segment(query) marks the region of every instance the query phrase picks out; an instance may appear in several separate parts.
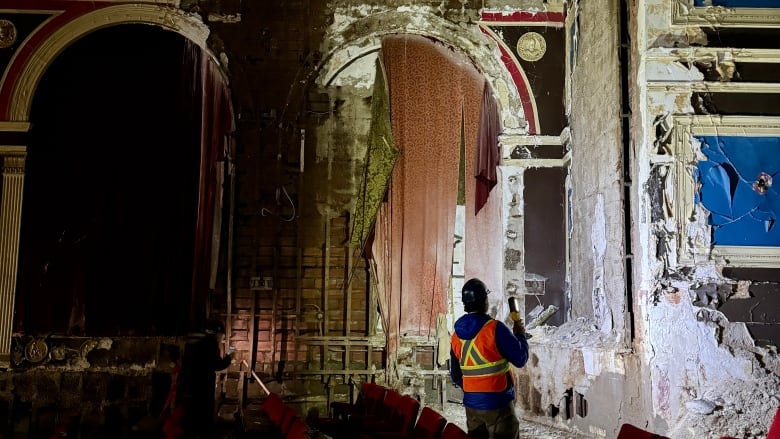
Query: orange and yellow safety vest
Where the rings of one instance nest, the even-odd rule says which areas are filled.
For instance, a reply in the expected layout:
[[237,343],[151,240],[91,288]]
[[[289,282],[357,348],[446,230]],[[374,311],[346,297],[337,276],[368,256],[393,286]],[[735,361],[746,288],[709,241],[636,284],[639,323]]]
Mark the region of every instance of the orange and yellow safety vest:
[[496,320],[492,319],[486,322],[474,338],[469,340],[462,340],[454,333],[451,340],[453,352],[457,358],[463,375],[463,391],[468,392],[503,392],[508,386],[507,376],[510,369],[510,364],[498,350],[495,334]]

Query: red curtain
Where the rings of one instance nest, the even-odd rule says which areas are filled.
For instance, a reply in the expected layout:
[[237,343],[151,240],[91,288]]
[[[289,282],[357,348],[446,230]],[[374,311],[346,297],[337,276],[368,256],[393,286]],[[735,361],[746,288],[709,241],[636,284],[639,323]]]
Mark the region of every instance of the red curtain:
[[212,257],[217,257],[212,244],[219,241],[213,238],[219,231],[215,219],[222,206],[223,161],[228,144],[228,135],[234,131],[232,109],[227,85],[217,65],[209,56],[193,45],[192,51],[199,54],[193,57],[196,76],[200,78],[201,120],[201,154],[195,242],[194,251],[192,295],[190,318],[192,322],[204,322],[210,283]]
[[[503,242],[504,236],[501,215],[502,196],[500,190],[491,190],[496,186],[498,179],[498,164],[500,156],[497,141],[500,128],[498,107],[492,95],[489,85],[486,81],[479,97],[481,108],[476,104],[476,100],[467,100],[464,109],[464,131],[466,139],[466,172],[467,180],[466,187],[465,274],[466,280],[477,276],[493,291],[503,291]],[[502,296],[493,293],[489,299],[502,301]],[[474,176],[474,180],[468,180],[469,176]]]
[[[399,339],[405,336],[436,336],[437,315],[446,313],[449,283],[452,270],[455,212],[457,201],[459,153],[462,123],[465,111],[467,138],[467,156],[476,157],[476,143],[485,80],[467,58],[438,42],[416,35],[391,35],[383,38],[380,58],[385,68],[390,94],[390,107],[393,137],[400,154],[393,170],[387,201],[380,209],[376,224],[372,251],[379,280],[380,302],[388,336],[388,363],[392,366]],[[475,175],[473,162],[467,175]],[[472,179],[466,186],[475,187]]]

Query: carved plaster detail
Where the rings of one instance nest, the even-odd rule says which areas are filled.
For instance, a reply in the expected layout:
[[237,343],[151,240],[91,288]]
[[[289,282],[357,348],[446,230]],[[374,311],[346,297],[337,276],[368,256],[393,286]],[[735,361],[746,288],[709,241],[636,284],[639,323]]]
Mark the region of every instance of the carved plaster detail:
[[775,27],[780,25],[780,8],[728,8],[720,6],[694,6],[693,0],[677,0],[672,3],[672,21],[673,25],[728,27]]
[[531,62],[540,60],[546,52],[546,41],[542,35],[536,32],[527,32],[520,37],[517,42],[517,52],[521,59]]
[[5,49],[10,47],[16,42],[17,36],[17,31],[15,25],[10,21],[6,19],[0,19],[0,49]]

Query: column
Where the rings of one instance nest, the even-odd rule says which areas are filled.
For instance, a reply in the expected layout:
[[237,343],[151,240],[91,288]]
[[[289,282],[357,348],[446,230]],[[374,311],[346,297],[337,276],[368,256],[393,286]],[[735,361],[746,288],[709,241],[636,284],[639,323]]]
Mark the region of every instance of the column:
[[13,325],[14,305],[18,260],[24,175],[26,152],[26,146],[0,146],[0,159],[2,163],[2,192],[0,196],[0,368],[7,368],[10,364],[11,340]]

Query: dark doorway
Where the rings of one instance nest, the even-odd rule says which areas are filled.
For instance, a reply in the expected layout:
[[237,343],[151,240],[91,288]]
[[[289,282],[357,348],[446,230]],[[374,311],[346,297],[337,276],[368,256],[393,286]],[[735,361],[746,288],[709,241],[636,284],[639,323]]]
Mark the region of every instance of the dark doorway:
[[108,335],[176,335],[186,332],[192,292],[192,274],[200,156],[200,103],[193,87],[192,48],[181,35],[152,26],[138,24],[109,27],[84,37],[65,50],[48,69],[37,89],[31,113],[32,126],[26,165],[17,295],[16,330],[29,334]]

